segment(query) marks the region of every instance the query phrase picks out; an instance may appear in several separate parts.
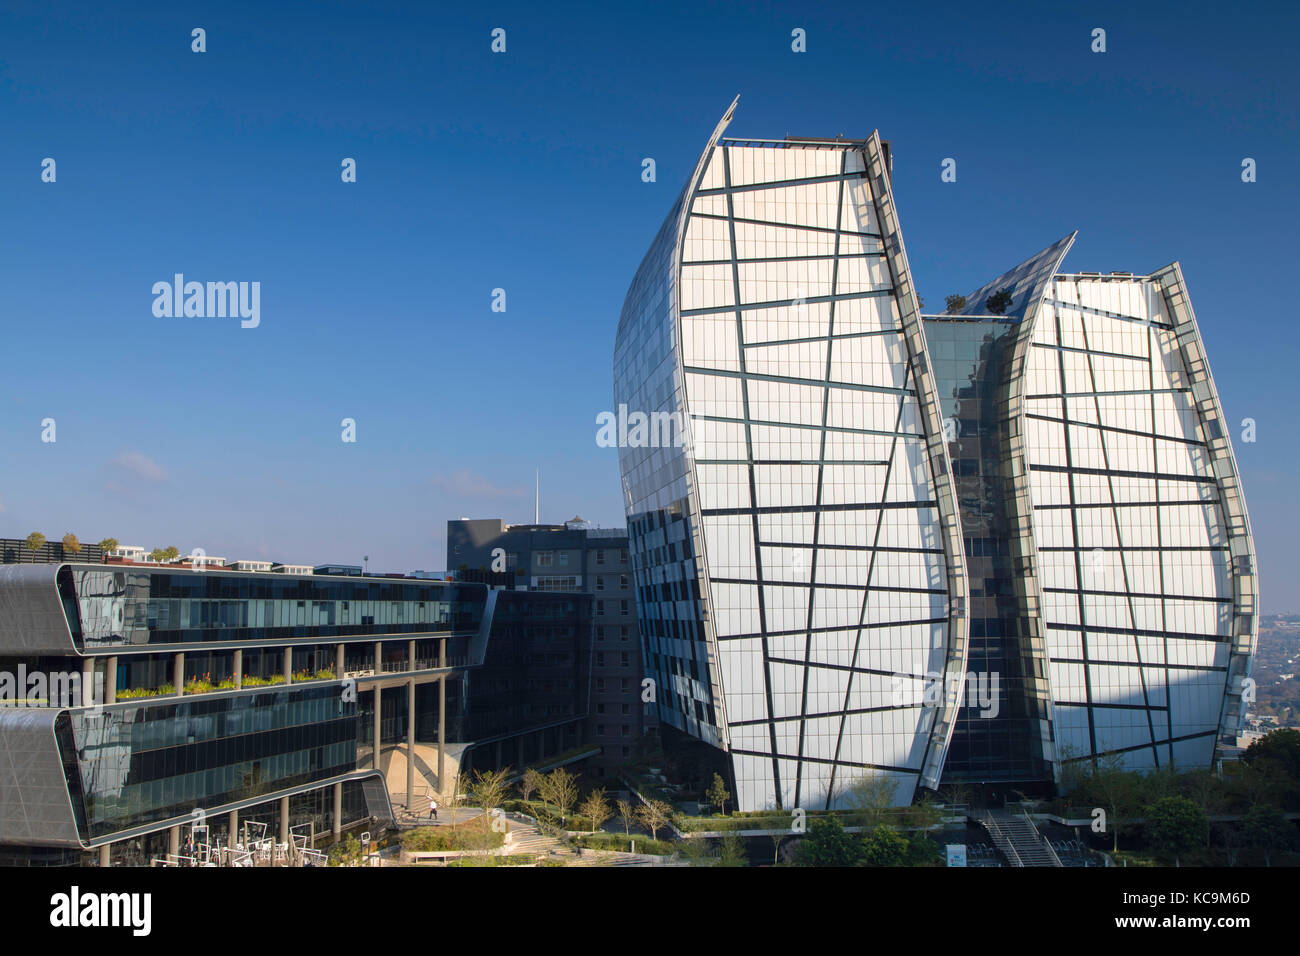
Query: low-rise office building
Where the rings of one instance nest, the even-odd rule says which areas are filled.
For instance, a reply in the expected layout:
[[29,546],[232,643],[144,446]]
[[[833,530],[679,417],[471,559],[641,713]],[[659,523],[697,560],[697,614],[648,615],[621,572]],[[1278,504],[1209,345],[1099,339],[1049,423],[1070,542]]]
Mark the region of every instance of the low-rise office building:
[[266,822],[284,843],[295,826],[337,836],[346,826],[391,820],[393,803],[417,804],[435,793],[448,800],[458,771],[510,765],[550,765],[583,759],[590,673],[590,596],[501,592],[478,583],[53,563],[0,567],[0,834],[0,859],[9,863],[141,863],[178,851],[183,828],[201,818],[213,840],[230,840],[244,821]]

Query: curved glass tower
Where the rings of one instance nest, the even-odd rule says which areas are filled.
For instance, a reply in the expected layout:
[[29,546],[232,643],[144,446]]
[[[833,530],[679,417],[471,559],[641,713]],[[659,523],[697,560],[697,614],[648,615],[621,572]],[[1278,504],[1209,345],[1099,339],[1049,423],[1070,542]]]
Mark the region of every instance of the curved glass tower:
[[947,780],[1051,785],[1063,761],[1114,753],[1130,765],[1209,764],[1217,733],[1235,731],[1255,636],[1253,549],[1228,440],[1177,265],[1151,276],[1073,277],[1057,273],[1071,235],[975,292],[957,315],[921,316],[891,194],[889,146],[880,140],[724,139],[735,103],[719,123],[632,282],[620,319],[614,360],[614,396],[620,422],[619,454],[645,655],[662,721],[729,754],[740,809],[840,807],[862,780],[885,781],[896,804]]
[[935,787],[954,720],[965,651],[963,556],[937,398],[925,356],[924,334],[889,190],[886,152],[880,140],[755,142],[720,139],[728,110],[633,281],[620,321],[615,362],[615,401],[632,412],[668,414],[683,423],[683,441],[622,443],[620,457],[646,649],[662,720],[730,753],[740,809],[838,806],[855,781],[871,773],[893,780],[895,802],[910,802],[918,780]]

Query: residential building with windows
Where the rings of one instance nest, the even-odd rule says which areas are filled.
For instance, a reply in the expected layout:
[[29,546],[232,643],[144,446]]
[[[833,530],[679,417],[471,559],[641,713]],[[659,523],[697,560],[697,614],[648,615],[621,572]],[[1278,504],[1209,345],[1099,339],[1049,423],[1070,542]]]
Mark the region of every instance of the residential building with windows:
[[654,727],[653,710],[642,701],[642,681],[645,676],[637,627],[637,608],[625,529],[596,529],[577,517],[563,525],[508,525],[501,519],[449,520],[447,528],[447,567],[463,569],[460,573],[492,573],[495,559],[518,588],[536,591],[591,594],[593,639],[590,742],[601,747],[601,755],[590,762],[590,773],[597,778],[608,777],[634,757],[642,737]]
[[231,570],[242,571],[270,572],[272,569],[273,562],[260,560],[241,560],[232,561],[227,563],[226,567]]
[[740,809],[840,807],[859,780],[891,780],[894,803],[956,781],[1050,791],[1066,762],[1115,754],[1130,768],[1211,766],[1217,742],[1235,739],[1257,631],[1253,543],[1227,430],[1178,264],[1145,276],[1060,273],[1071,235],[970,295],[956,315],[921,315],[892,194],[890,149],[881,139],[725,139],[735,103],[718,125],[632,281],[619,322],[614,361],[614,407],[681,419],[683,441],[621,443],[619,455],[647,671],[656,682],[660,721],[718,748],[730,765]]

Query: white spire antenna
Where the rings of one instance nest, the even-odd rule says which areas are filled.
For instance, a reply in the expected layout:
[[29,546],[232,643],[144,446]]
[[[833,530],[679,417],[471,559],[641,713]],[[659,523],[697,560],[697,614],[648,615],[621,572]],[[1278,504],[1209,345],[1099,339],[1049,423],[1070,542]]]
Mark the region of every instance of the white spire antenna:
[[535,524],[540,524],[540,469],[537,469],[535,476]]

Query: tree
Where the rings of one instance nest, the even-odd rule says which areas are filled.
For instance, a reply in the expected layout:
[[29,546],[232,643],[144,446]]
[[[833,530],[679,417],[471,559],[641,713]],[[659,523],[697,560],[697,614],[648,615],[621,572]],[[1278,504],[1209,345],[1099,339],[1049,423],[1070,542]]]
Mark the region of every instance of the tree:
[[1140,775],[1136,779],[1143,797],[1143,805],[1152,804],[1166,797],[1178,795],[1181,776],[1172,766],[1164,766]]
[[81,551],[81,545],[76,535],[71,532],[67,532],[62,539],[62,544],[65,552],[70,553],[75,555]]
[[493,810],[499,807],[504,800],[507,792],[506,780],[511,773],[508,767],[494,771],[475,771],[474,780],[469,787],[468,793],[472,802],[481,809],[486,817],[490,817]]
[[749,863],[744,840],[738,832],[726,833],[720,842],[720,851],[717,865],[724,867],[746,867]]
[[960,783],[945,785],[940,792],[947,806],[966,806],[971,803],[973,791],[970,786]]
[[536,782],[538,797],[548,809],[553,803],[553,783],[549,776],[544,774],[539,773]]
[[967,305],[967,300],[965,296],[958,294],[948,295],[945,299],[947,314],[955,314],[961,311]]
[[118,549],[119,543],[117,539],[111,537],[101,540],[97,545],[105,555]]
[[773,829],[769,833],[769,837],[772,841],[774,850],[773,865],[779,864],[780,860],[780,849],[782,844],[790,835],[789,831]]
[[818,817],[810,823],[806,835],[799,848],[798,864],[802,866],[854,866],[862,856],[862,842],[846,832],[838,819],[833,817]]
[[348,834],[345,840],[334,845],[328,853],[327,866],[348,866],[353,867],[362,865],[365,857],[365,849],[353,834]]
[[526,769],[519,782],[518,786],[524,801],[528,801],[531,793],[538,791],[542,776],[540,772],[533,768]]
[[867,865],[884,867],[901,866],[907,858],[909,841],[889,825],[880,825],[871,830],[863,839],[863,858]]
[[1009,286],[988,296],[986,300],[986,308],[990,315],[1004,315],[1011,305],[1012,298]]
[[1249,766],[1261,762],[1271,762],[1276,764],[1289,776],[1294,779],[1300,779],[1300,730],[1289,728],[1274,731],[1253,741],[1240,758]]
[[931,795],[927,792],[919,800],[906,810],[906,816],[910,825],[929,830],[942,822],[943,814]]
[[877,826],[885,821],[888,811],[894,807],[897,788],[897,781],[885,775],[872,773],[858,779],[850,786],[845,795],[849,806],[859,814],[863,826]]
[[602,787],[591,791],[586,799],[580,806],[578,811],[581,816],[587,817],[591,824],[591,830],[595,831],[600,829],[602,824],[611,816],[610,807],[605,797],[606,789]]
[[633,820],[636,819],[636,812],[630,803],[622,799],[618,799],[615,805],[617,814],[624,826],[626,835],[630,836],[630,826]]
[[703,839],[687,839],[680,842],[678,853],[687,862],[689,866],[696,867],[716,865],[716,861],[708,845],[708,841]]
[[1193,801],[1181,796],[1168,796],[1158,800],[1144,810],[1148,834],[1160,852],[1175,857],[1175,866],[1179,864],[1179,856],[1200,840],[1208,821],[1204,813]]
[[1274,764],[1267,761],[1256,761],[1250,764],[1239,761],[1234,769],[1237,786],[1247,805],[1251,806],[1261,803],[1277,802],[1278,780]]
[[1249,845],[1262,851],[1266,866],[1270,866],[1273,853],[1290,849],[1295,843],[1295,828],[1276,807],[1268,804],[1260,804],[1251,808],[1243,818],[1243,830],[1246,841]]
[[[1212,770],[1198,769],[1180,775],[1179,783],[1186,789],[1187,794],[1201,809],[1206,814],[1207,818],[1222,809],[1224,802],[1224,796],[1222,784]],[[1210,849],[1212,828],[1206,827],[1206,849]]]
[[726,816],[726,804],[731,800],[731,794],[726,788],[724,780],[719,774],[715,773],[711,784],[706,793],[706,798],[710,804],[721,807],[722,816]]
[[638,809],[637,816],[640,822],[650,831],[652,839],[657,839],[657,831],[667,825],[671,819],[673,811],[671,805],[661,800],[650,800]]
[[1300,731],[1288,728],[1276,730],[1253,742],[1242,756],[1242,762],[1255,777],[1256,790],[1278,794],[1285,809],[1300,809]]
[[936,841],[922,834],[918,834],[908,840],[906,866],[921,866],[940,865],[944,860],[944,852]]
[[542,777],[538,786],[539,794],[547,804],[553,804],[560,813],[562,825],[565,821],[568,812],[578,800],[577,776],[570,774],[562,768],[558,768],[549,774]]
[[33,532],[24,540],[28,550],[37,551],[44,547],[46,540],[45,536],[39,532]]
[[166,561],[173,561],[177,559],[179,555],[178,549],[174,546],[167,546],[163,551],[163,556]]
[[1082,788],[1087,796],[1099,799],[1106,814],[1106,826],[1111,832],[1113,841],[1112,852],[1118,851],[1118,838],[1123,816],[1131,814],[1137,805],[1137,785],[1136,774],[1123,769],[1122,758],[1118,755],[1112,754],[1097,760],[1090,773],[1083,778]]
[[453,787],[449,808],[454,832],[457,824],[457,808],[460,802],[472,789],[472,783],[468,773],[461,771],[455,774],[453,778]]
[[1245,840],[1241,827],[1234,823],[1228,823],[1214,824],[1213,829],[1218,832],[1221,844],[1223,844],[1229,867],[1237,866],[1237,860]]

